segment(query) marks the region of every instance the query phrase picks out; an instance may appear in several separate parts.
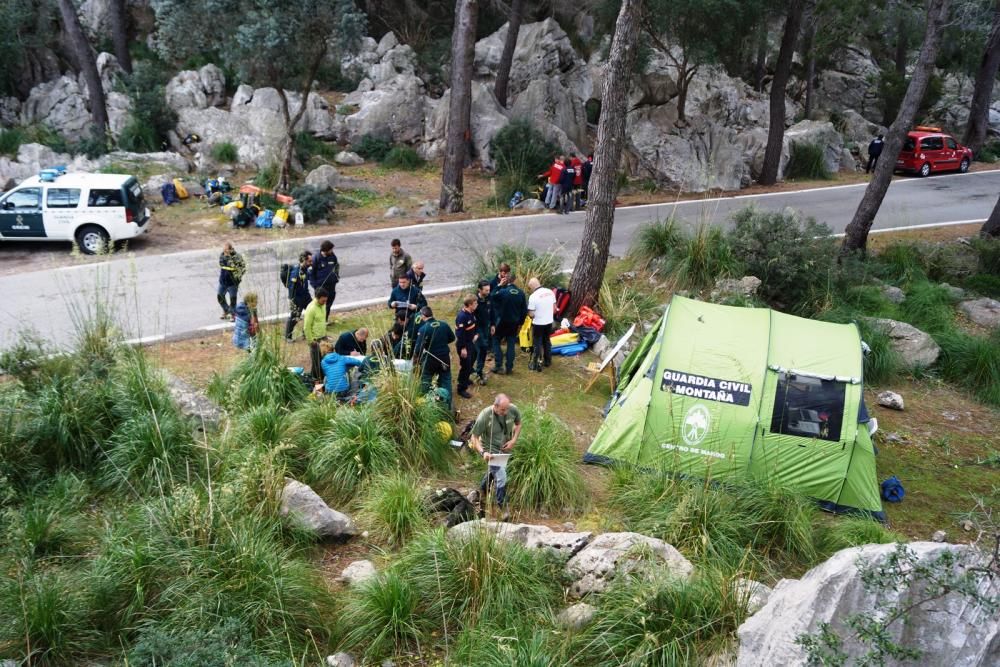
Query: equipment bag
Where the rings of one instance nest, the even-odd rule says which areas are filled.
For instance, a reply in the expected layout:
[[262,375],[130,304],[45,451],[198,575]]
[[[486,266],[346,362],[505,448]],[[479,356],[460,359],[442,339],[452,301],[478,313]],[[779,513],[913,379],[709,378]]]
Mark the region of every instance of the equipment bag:
[[269,229],[273,227],[274,212],[268,209],[261,212],[257,217],[255,223],[257,228],[264,228]]
[[179,178],[173,179],[173,184],[177,195],[179,199],[185,199],[189,198],[189,194],[182,182]]
[[602,332],[606,322],[600,315],[587,306],[581,308],[573,322],[574,327],[581,327],[585,326],[594,328],[597,332]]
[[881,482],[881,491],[882,497],[886,502],[897,503],[902,501],[905,495],[905,491],[900,481],[895,475]]
[[587,349],[587,345],[584,343],[577,343],[569,345],[564,345],[557,348],[555,346],[552,350],[552,354],[560,356],[575,356],[581,353]]
[[569,303],[571,296],[571,291],[561,288],[555,288],[555,305],[553,313],[556,320],[561,319]]
[[526,318],[522,324],[519,333],[519,345],[523,351],[530,351],[533,347],[533,343],[531,323],[530,319]]
[[161,186],[160,191],[164,204],[168,206],[174,203],[179,203],[179,199],[177,195],[176,189],[173,183],[167,183]]

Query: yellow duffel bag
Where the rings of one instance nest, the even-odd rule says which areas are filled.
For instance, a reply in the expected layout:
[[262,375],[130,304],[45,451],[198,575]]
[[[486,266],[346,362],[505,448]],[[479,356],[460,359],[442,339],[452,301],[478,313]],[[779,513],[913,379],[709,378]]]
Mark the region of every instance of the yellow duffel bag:
[[178,198],[183,200],[189,198],[190,195],[179,178],[174,178],[173,182]]
[[556,347],[578,343],[579,341],[579,334],[570,332],[551,337],[551,343],[552,347]]

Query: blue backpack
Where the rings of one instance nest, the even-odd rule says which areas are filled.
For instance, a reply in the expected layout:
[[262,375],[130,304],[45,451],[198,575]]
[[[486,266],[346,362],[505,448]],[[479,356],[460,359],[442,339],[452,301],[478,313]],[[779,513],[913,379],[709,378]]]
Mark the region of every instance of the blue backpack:
[[901,502],[905,495],[905,491],[900,481],[895,475],[881,482],[881,494],[883,499],[888,502],[895,503]]
[[270,229],[273,225],[274,211],[267,209],[259,214],[256,219],[256,227]]
[[171,183],[165,183],[160,190],[164,204],[168,206],[174,203],[179,203],[180,201],[175,186]]

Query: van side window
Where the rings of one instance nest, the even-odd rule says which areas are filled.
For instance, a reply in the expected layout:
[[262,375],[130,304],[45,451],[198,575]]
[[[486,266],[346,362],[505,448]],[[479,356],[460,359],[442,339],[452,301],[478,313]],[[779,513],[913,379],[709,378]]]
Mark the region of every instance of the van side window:
[[943,149],[943,141],[941,137],[927,137],[921,140],[922,150],[939,150]]
[[77,208],[80,197],[80,189],[60,188],[48,188],[46,194],[46,206],[49,208]]
[[92,189],[89,194],[88,206],[95,207],[117,207],[123,205],[122,194],[120,190],[112,189]]
[[38,209],[41,205],[41,192],[40,188],[25,188],[12,193],[5,199],[4,208],[15,209]]
[[948,149],[954,150],[957,149],[957,144],[953,138],[948,136],[945,140]]
[[831,441],[839,441],[844,417],[846,385],[840,382],[780,372],[779,374],[770,428],[771,432],[807,438],[813,438]]

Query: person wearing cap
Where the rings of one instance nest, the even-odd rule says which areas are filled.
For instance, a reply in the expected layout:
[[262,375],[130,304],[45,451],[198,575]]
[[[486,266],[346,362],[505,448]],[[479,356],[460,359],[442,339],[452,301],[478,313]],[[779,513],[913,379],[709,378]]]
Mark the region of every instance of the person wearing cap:
[[325,305],[325,313],[328,321],[329,315],[336,297],[336,286],[339,281],[339,274],[340,270],[339,261],[334,251],[334,244],[326,239],[321,245],[318,253],[314,256],[311,271],[311,281],[314,291],[324,289],[328,295]]

